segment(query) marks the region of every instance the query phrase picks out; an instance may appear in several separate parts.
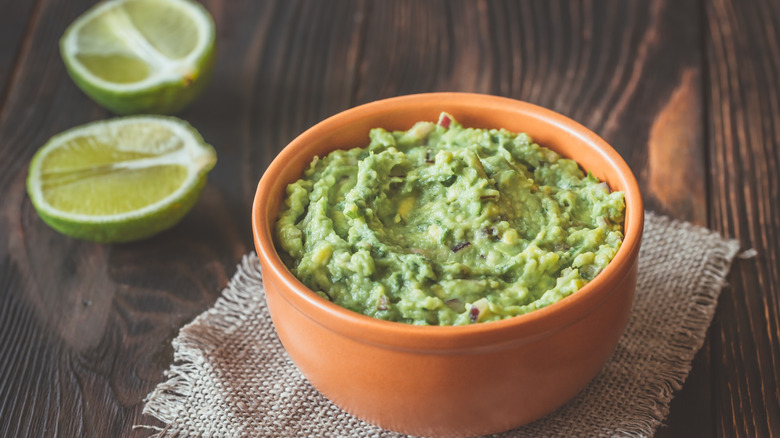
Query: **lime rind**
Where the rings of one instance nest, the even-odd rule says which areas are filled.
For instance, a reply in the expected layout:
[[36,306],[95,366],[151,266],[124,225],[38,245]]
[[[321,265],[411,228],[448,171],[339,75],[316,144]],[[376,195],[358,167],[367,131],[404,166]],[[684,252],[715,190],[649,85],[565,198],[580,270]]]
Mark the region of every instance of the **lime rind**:
[[[216,163],[216,153],[213,148],[205,142],[200,134],[186,122],[172,117],[160,116],[135,116],[94,122],[74,128],[52,137],[42,148],[37,151],[31,162],[27,180],[27,189],[32,203],[42,220],[57,231],[72,237],[103,243],[116,243],[133,241],[146,238],[168,229],[179,222],[196,203],[206,182],[208,173]],[[183,183],[173,192],[159,201],[139,209],[124,213],[109,215],[97,215],[76,214],[59,210],[46,201],[41,185],[41,164],[50,152],[77,136],[96,130],[125,123],[139,123],[137,122],[161,124],[171,129],[172,133],[183,141],[185,151],[190,155],[187,161],[188,174]]]
[[[122,115],[143,113],[172,114],[178,112],[190,104],[203,90],[209,82],[214,65],[216,32],[212,17],[202,5],[190,0],[165,0],[166,5],[174,7],[192,19],[197,29],[197,42],[187,56],[179,59],[170,59],[158,51],[132,24],[130,18],[122,19],[124,12],[123,5],[137,0],[109,0],[97,4],[79,17],[68,27],[60,40],[60,51],[69,76],[85,93],[98,103],[116,113]],[[105,43],[92,45],[89,53],[98,55],[101,50],[107,55],[118,55],[117,48],[145,63],[149,66],[149,74],[144,80],[125,82],[114,82],[104,79],[90,71],[77,57],[80,53],[79,34],[83,27],[93,21],[107,15],[114,20],[116,25],[113,29],[115,39],[126,40],[122,47]]]

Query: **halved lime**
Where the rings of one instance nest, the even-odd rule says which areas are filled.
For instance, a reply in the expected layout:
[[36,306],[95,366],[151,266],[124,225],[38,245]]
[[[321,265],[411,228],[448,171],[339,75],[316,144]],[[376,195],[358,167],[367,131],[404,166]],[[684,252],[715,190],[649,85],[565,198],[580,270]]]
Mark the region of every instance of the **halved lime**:
[[66,30],[60,41],[60,52],[70,76],[85,93],[101,105],[118,114],[156,113],[170,114],[185,108],[202,90],[208,81],[214,62],[215,28],[212,17],[202,5],[189,0],[110,0],[96,4],[75,20]]
[[216,153],[190,125],[178,118],[162,116],[131,116],[95,122],[73,128],[53,137],[36,153],[31,162],[27,182],[27,189],[33,205],[42,219],[53,228],[69,236],[99,242],[126,242],[145,238],[177,224],[195,204],[205,184],[208,173],[216,163]]

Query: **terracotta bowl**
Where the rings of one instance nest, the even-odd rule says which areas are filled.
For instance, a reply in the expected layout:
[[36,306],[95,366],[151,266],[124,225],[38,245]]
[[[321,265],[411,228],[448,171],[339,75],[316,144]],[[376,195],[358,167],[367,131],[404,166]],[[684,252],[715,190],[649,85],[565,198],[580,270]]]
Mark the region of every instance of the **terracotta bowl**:
[[[304,132],[281,151],[260,180],[252,211],[254,240],[263,272],[268,307],[278,335],[292,360],[315,388],[348,413],[386,429],[419,436],[451,437],[474,436],[508,430],[541,418],[572,399],[594,377],[612,353],[626,325],[636,286],[638,255],[643,227],[643,207],[637,182],[623,159],[606,142],[583,126],[559,114],[531,104],[500,97],[460,93],[433,93],[392,98],[363,105],[332,116]],[[287,184],[299,179],[314,155],[323,155],[334,149],[367,146],[369,129],[406,130],[419,120],[436,121],[441,110],[449,112],[464,126],[485,128],[502,127],[515,132],[528,132],[538,143],[576,161],[615,190],[624,190],[626,203],[625,240],[613,261],[592,281],[573,295],[545,308],[506,320],[465,326],[416,326],[380,320],[349,311],[317,296],[290,273],[276,252],[272,232]]]

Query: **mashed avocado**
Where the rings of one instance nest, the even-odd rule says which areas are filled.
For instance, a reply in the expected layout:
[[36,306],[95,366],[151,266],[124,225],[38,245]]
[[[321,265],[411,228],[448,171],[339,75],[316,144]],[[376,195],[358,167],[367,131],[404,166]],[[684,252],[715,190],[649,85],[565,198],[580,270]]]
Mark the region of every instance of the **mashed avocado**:
[[533,142],[527,134],[497,129],[466,129],[444,112],[437,123],[419,122],[406,132],[389,132],[380,128],[372,129],[368,147],[334,151],[323,158],[315,157],[303,178],[289,185],[275,230],[281,257],[298,279],[323,297],[343,307],[377,318],[419,325],[459,325],[503,319],[542,308],[573,293],[597,275],[615,255],[621,245],[625,197],[581,170],[575,162]]

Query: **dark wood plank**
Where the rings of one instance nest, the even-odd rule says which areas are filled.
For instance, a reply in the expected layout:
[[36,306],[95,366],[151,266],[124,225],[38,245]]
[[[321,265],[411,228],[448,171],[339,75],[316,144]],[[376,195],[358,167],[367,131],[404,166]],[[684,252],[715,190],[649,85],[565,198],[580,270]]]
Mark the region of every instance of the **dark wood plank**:
[[780,166],[780,4],[770,0],[743,2],[728,0],[713,0],[707,3],[707,65],[709,80],[707,95],[711,111],[708,129],[711,183],[710,226],[740,240],[744,248],[753,248],[758,252],[755,258],[737,261],[729,279],[731,286],[724,293],[720,301],[712,338],[713,385],[718,435],[746,437],[780,435],[780,274],[780,185],[778,177]]
[[[72,126],[111,116],[81,93],[67,76],[58,52],[58,41],[67,24],[94,2],[88,0],[77,2],[42,1],[26,41],[22,44],[0,125],[0,189],[4,193],[0,209],[0,353],[0,436],[124,436],[132,433],[132,425],[141,422],[142,399],[161,379],[172,358],[170,342],[181,326],[210,305],[229,278],[242,254],[249,251],[248,212],[250,200],[226,197],[221,190],[240,186],[239,181],[208,186],[195,210],[179,226],[148,241],[124,245],[97,245],[68,238],[52,231],[39,220],[27,198],[24,182],[30,157],[49,137]],[[221,150],[218,139],[208,138]]]
[[18,58],[24,50],[24,46],[29,43],[29,37],[32,26],[36,21],[36,8],[40,2],[36,1],[14,2],[0,2],[0,117],[2,117],[2,111],[14,74],[14,69],[18,64]]
[[[142,399],[161,378],[171,359],[170,342],[180,326],[209,306],[231,274],[240,256],[252,248],[249,215],[255,185],[273,156],[291,139],[312,124],[350,106],[398,94],[452,90],[491,93],[530,101],[569,115],[601,135],[621,152],[638,176],[649,208],[690,221],[713,226],[759,248],[759,259],[741,262],[713,329],[713,340],[698,357],[692,374],[672,411],[664,436],[707,436],[739,430],[769,432],[778,416],[776,391],[777,375],[777,267],[777,192],[777,49],[777,6],[766,0],[730,17],[731,3],[716,2],[706,10],[711,42],[705,59],[702,55],[703,13],[697,1],[464,1],[375,1],[342,0],[327,2],[268,0],[203,1],[218,23],[218,70],[204,96],[180,116],[191,122],[218,151],[219,161],[201,201],[181,225],[151,240],[128,245],[96,245],[67,239],[46,228],[31,209],[24,190],[27,162],[48,137],[69,127],[110,115],[87,99],[66,77],[55,44],[67,24],[92,2],[43,0],[29,9],[33,20],[16,46],[13,79],[0,120],[0,189],[5,195],[0,210],[0,262],[0,436],[143,436],[130,425],[149,421],[141,418]],[[771,60],[751,65],[750,59],[763,59],[750,45],[757,42]],[[757,104],[745,106],[761,86],[773,87],[774,93],[759,93]],[[737,179],[715,180],[721,171],[734,178],[731,162],[738,158]],[[733,372],[726,380],[718,380],[731,369],[754,374],[744,380]],[[734,75],[747,75],[750,86],[733,85]],[[722,425],[730,417],[755,426]],[[720,117],[704,108],[704,102],[723,110]],[[737,148],[747,137],[750,153]],[[708,172],[716,183],[708,196]],[[741,135],[734,116],[743,117]],[[762,26],[741,28],[757,20]],[[750,168],[764,176],[754,180]],[[705,159],[708,145],[714,159]]]

